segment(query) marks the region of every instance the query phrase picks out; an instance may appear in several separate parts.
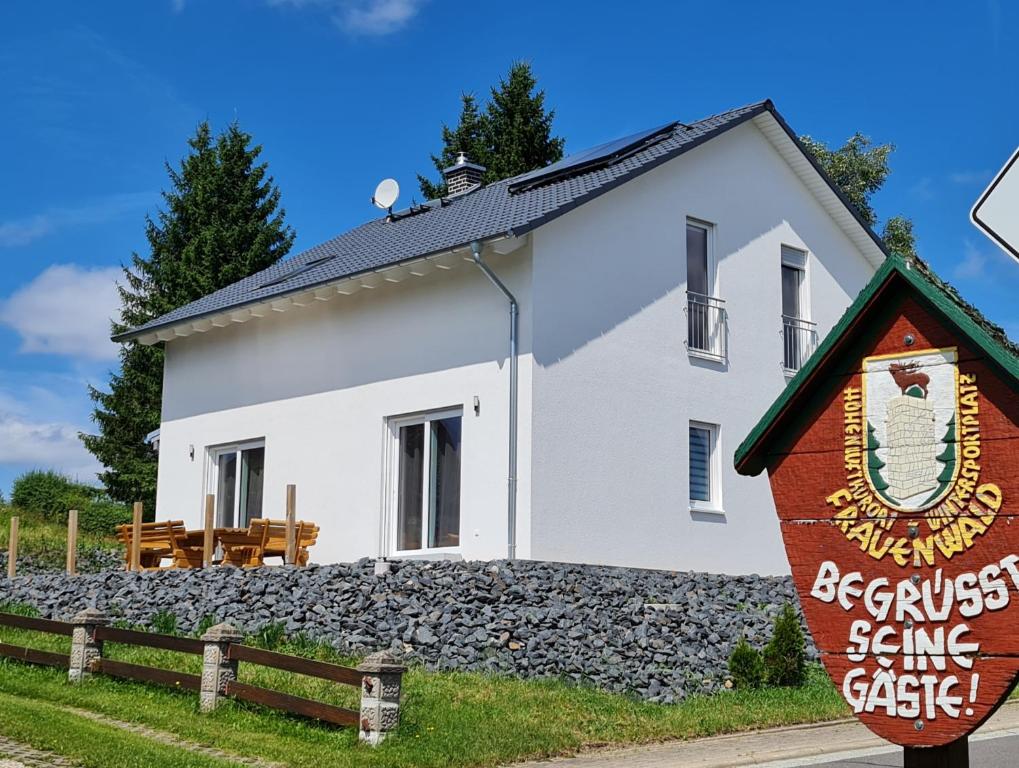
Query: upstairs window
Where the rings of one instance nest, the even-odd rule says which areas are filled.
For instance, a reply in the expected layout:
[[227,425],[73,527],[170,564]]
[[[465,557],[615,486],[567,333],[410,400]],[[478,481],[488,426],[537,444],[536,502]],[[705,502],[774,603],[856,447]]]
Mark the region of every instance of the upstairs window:
[[793,373],[801,368],[816,346],[817,338],[815,323],[809,321],[809,313],[807,283],[807,252],[782,245],[781,259],[782,330],[783,348],[783,366],[787,373]]
[[688,218],[686,228],[687,301],[687,348],[692,355],[724,361],[726,355],[725,308],[722,300],[714,296],[715,284],[714,256],[712,252],[713,229],[711,225]]

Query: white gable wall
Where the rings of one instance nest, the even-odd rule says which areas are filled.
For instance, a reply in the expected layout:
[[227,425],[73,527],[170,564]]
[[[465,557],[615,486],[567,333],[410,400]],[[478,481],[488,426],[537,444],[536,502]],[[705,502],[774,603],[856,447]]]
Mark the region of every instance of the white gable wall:
[[[323,302],[167,343],[157,505],[158,519],[183,519],[189,527],[201,527],[208,446],[259,438],[265,439],[264,515],[282,518],[287,483],[297,484],[298,517],[318,523],[323,531],[311,557],[316,562],[347,561],[380,554],[380,512],[383,507],[383,459],[387,417],[455,406],[463,407],[461,551],[464,558],[506,557],[508,305],[473,263],[464,262],[451,271],[442,271]],[[530,251],[526,246],[508,256],[485,256],[521,300],[520,413],[530,412]],[[529,420],[520,419],[519,555],[529,556]],[[480,397],[480,416],[474,413],[474,395]]]
[[[822,338],[875,271],[754,125],[745,124],[567,214],[534,232],[534,324],[532,557],[698,571],[779,573],[788,571],[767,479],[739,477],[732,468],[732,453],[787,382],[782,369],[780,266],[782,244],[808,250],[811,315]],[[719,290],[729,314],[728,366],[692,359],[686,352],[685,221],[688,216],[713,223]],[[688,428],[690,420],[721,424],[724,515],[690,512],[688,501]]]

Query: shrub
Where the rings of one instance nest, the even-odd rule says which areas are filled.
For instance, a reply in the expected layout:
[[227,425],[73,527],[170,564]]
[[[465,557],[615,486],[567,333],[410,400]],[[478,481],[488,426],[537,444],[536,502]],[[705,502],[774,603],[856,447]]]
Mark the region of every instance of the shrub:
[[21,475],[13,483],[11,498],[12,505],[47,520],[58,521],[66,518],[67,510],[74,508],[81,510],[101,495],[99,490],[84,484],[76,482],[51,470],[32,470]]
[[769,685],[800,687],[805,682],[806,672],[806,659],[805,640],[796,611],[787,603],[775,621],[773,637],[764,650],[763,659],[765,670],[765,677]]
[[253,639],[253,644],[267,650],[274,650],[280,647],[286,641],[284,624],[280,622],[274,622],[262,626],[257,632]]
[[735,688],[739,690],[746,689],[757,689],[763,685],[765,677],[764,662],[760,652],[749,644],[745,638],[741,638],[733,650],[728,661],[728,668]]
[[178,620],[176,615],[168,611],[160,610],[151,616],[149,623],[155,633],[167,635],[178,635]]
[[79,517],[79,530],[84,533],[102,536],[113,536],[116,531],[116,526],[132,522],[132,512],[128,506],[104,498],[88,502],[83,508]]
[[194,632],[194,636],[199,638],[205,634],[209,629],[217,624],[216,616],[208,614],[201,618]]

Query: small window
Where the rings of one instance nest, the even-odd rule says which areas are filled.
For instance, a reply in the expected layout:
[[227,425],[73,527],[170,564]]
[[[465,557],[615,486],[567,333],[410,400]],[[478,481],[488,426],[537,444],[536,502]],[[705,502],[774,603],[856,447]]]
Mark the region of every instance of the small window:
[[207,485],[207,493],[215,494],[217,527],[247,527],[251,519],[262,517],[263,485],[265,458],[264,441],[254,441],[245,443],[210,448],[210,474]]
[[705,511],[721,511],[720,453],[718,446],[718,425],[690,421],[689,429],[689,496],[691,509]]
[[395,462],[395,548],[397,553],[458,547],[460,543],[460,491],[462,414],[457,411],[433,414],[411,419],[399,419],[392,422]]

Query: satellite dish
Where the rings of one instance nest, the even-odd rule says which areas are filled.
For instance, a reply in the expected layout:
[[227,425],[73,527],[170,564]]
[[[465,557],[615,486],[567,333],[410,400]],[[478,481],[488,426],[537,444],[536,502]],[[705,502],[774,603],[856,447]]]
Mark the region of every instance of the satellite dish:
[[372,198],[373,204],[379,208],[386,210],[390,209],[397,200],[399,193],[399,186],[395,179],[388,178],[381,181],[378,185]]

